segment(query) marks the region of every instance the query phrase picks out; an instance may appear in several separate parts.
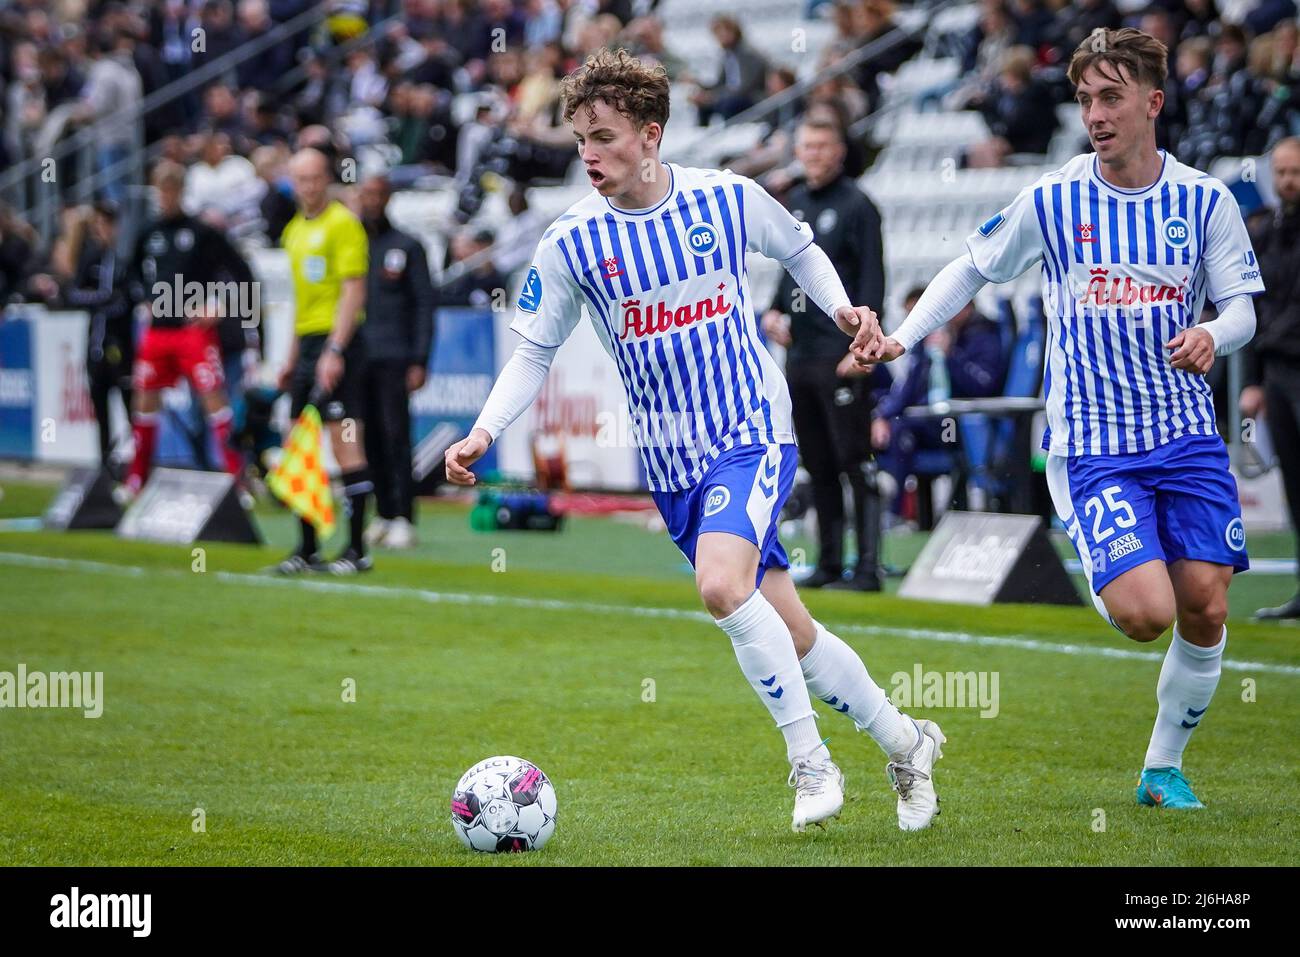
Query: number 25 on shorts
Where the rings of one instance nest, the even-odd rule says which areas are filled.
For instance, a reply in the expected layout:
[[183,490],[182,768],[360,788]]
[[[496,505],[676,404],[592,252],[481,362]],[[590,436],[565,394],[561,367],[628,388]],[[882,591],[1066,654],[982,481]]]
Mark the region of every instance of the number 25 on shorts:
[[[1123,530],[1132,529],[1138,522],[1131,506],[1123,499],[1116,497],[1124,491],[1120,485],[1112,485],[1102,490],[1101,495],[1089,498],[1084,506],[1085,515],[1092,520],[1092,537],[1094,542],[1099,543],[1105,541],[1115,534],[1117,528]],[[1108,524],[1103,527],[1102,522],[1107,519],[1113,521],[1113,525]]]

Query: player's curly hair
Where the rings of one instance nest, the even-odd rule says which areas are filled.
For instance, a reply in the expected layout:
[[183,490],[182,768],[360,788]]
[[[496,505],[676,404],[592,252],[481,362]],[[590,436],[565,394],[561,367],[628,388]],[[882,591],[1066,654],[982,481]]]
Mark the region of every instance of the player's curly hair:
[[1120,68],[1139,84],[1162,90],[1168,73],[1168,50],[1163,42],[1134,28],[1110,29],[1098,28],[1081,42],[1072,56],[1068,69],[1068,79],[1076,88],[1087,70],[1094,67],[1107,79],[1121,83],[1123,79]]
[[664,68],[658,65],[648,66],[622,48],[615,51],[603,49],[588,57],[583,65],[563,79],[561,87],[564,120],[569,123],[579,108],[593,109],[594,101],[603,100],[619,113],[629,118],[638,129],[653,121],[664,127],[669,117],[669,82]]

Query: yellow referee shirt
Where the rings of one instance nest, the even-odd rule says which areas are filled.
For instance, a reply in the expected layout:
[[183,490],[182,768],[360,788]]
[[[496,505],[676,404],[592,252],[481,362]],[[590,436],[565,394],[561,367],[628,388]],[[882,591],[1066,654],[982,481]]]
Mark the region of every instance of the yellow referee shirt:
[[[332,201],[316,217],[307,219],[300,210],[286,226],[281,237],[281,244],[289,255],[295,298],[295,331],[298,336],[329,333],[335,321],[343,280],[366,276],[368,269],[368,238],[360,221],[340,202]],[[358,325],[364,318],[364,314],[358,318]]]

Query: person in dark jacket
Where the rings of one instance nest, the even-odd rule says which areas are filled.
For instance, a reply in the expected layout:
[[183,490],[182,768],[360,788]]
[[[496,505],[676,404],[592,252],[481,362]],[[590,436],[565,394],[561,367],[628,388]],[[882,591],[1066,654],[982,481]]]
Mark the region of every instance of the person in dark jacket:
[[369,359],[363,386],[365,408],[367,457],[373,470],[378,514],[367,530],[368,543],[393,548],[414,547],[410,395],[424,386],[432,346],[435,297],[425,251],[418,240],[392,227],[385,212],[392,191],[386,176],[366,178],[360,187],[361,218],[369,236],[370,256],[367,283],[367,320],[360,329]]
[[[243,89],[272,90],[280,79],[294,67],[294,52],[291,42],[283,40],[264,49],[241,63],[237,68],[238,84]],[[241,0],[237,8],[238,34],[240,44],[250,43],[263,37],[275,27],[265,0]]]
[[[1249,419],[1265,414],[1281,470],[1293,530],[1300,534],[1300,137],[1281,140],[1272,151],[1273,184],[1279,198],[1279,206],[1256,213],[1247,222],[1265,291],[1255,298],[1258,331],[1245,352],[1245,386],[1239,400],[1240,412]],[[1259,619],[1300,619],[1300,589],[1295,596],[1280,606],[1258,610]]]
[[[438,306],[468,306],[487,309],[503,295],[508,280],[497,270],[493,258],[488,257],[481,260],[475,267],[459,273],[441,286],[438,295]],[[461,264],[483,253],[495,244],[495,236],[489,229],[473,230],[466,227],[452,237],[449,252],[448,272],[463,268]]]
[[115,204],[103,200],[95,205],[89,240],[82,248],[73,282],[64,290],[63,299],[68,307],[88,310],[87,373],[90,393],[97,423],[101,465],[111,467],[112,440],[109,402],[112,391],[117,390],[125,412],[129,415],[132,400],[131,377],[135,351],[133,314],[127,288],[126,265],[117,254],[118,210]]
[[33,267],[40,259],[37,251],[38,239],[33,229],[15,215],[8,205],[0,202],[0,307],[23,298],[29,277],[36,271]]
[[33,278],[33,284],[52,307],[83,310],[89,312],[86,358],[88,386],[98,430],[100,461],[103,466],[115,471],[110,412],[111,392],[117,390],[126,414],[130,414],[132,397],[131,378],[135,351],[133,311],[128,289],[126,262],[116,254],[119,208],[109,201],[102,200],[94,204],[87,235],[81,246],[74,273],[69,281],[60,285],[45,273]]
[[1052,62],[1067,63],[1075,49],[1098,28],[1118,28],[1121,24],[1122,17],[1115,3],[1110,0],[1076,0],[1063,7],[1057,15],[1052,55]]
[[[857,372],[853,362],[847,364],[843,333],[796,284],[785,272],[772,307],[762,319],[766,336],[787,348],[786,373],[802,463],[810,474],[819,532],[819,555],[814,573],[798,583],[802,587],[825,587],[880,591],[879,563],[880,507],[869,440],[870,412],[877,395],[888,389],[891,378],[880,364],[869,376],[845,375],[846,370]],[[812,224],[817,241],[843,279],[851,300],[880,312],[883,307],[884,275],[881,217],[873,203],[844,171],[845,145],[841,126],[828,119],[806,118],[795,131],[795,159],[804,171],[804,180],[791,188],[785,199],[794,217]],[[858,559],[852,578],[843,581],[845,522],[842,479],[846,477],[852,494],[854,529]]]
[[971,167],[995,167],[1003,165],[1009,156],[1016,153],[1045,154],[1058,124],[1051,90],[1034,76],[1035,53],[1027,47],[1014,47],[1003,53],[996,87],[978,103],[993,136],[989,140],[973,145],[966,156]]
[[[858,87],[867,96],[870,109],[874,110],[881,102],[879,79],[882,75],[894,73],[905,62],[921,51],[923,43],[920,36],[914,35],[907,37],[895,37],[893,45],[866,59],[857,67],[854,78]],[[896,21],[892,2],[885,0],[861,0],[858,11],[863,28],[859,46],[866,46],[902,29]]]
[[700,126],[707,126],[715,114],[726,120],[754,105],[763,96],[766,80],[767,62],[763,56],[746,43],[739,22],[731,16],[719,15],[712,20],[710,29],[722,51],[722,67],[720,76],[713,85],[699,87],[689,98],[697,108]]

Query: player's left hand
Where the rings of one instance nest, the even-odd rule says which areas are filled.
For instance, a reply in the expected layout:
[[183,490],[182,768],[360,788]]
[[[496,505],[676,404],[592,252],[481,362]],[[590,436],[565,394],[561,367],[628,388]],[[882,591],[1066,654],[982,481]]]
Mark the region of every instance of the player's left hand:
[[901,344],[894,337],[885,337],[875,352],[861,355],[855,355],[855,360],[860,366],[869,367],[878,362],[891,362],[903,355],[906,351]]
[[1200,375],[1205,375],[1210,371],[1215,359],[1215,345],[1212,335],[1204,329],[1192,327],[1179,333],[1166,344],[1166,349],[1171,350],[1170,361],[1173,368],[1187,371]]
[[876,314],[869,307],[861,306],[842,307],[836,311],[834,318],[837,325],[845,334],[854,337],[849,350],[858,356],[876,348],[883,337]]
[[409,394],[419,390],[424,386],[426,379],[426,371],[425,367],[418,365],[412,365],[408,367],[406,375],[406,388]]
[[325,350],[321,355],[317,363],[315,373],[316,384],[327,394],[332,393],[339,381],[343,372],[344,360],[341,356],[330,350]]

